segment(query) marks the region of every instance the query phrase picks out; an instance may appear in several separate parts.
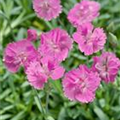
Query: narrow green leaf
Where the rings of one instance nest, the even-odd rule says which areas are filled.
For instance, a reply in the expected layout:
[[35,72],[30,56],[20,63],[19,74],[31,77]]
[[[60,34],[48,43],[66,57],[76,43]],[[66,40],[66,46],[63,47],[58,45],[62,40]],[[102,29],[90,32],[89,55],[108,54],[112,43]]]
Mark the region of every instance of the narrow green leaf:
[[101,120],[109,120],[108,116],[99,108],[96,106],[95,105],[94,111],[99,118]]
[[38,108],[41,112],[42,114],[42,107],[39,102],[40,102],[38,98],[39,97],[34,97],[36,104]]
[[20,112],[11,119],[12,120],[23,120],[23,119],[25,115],[25,111],[22,111]]
[[66,120],[65,117],[66,117],[66,113],[65,108],[62,108],[60,111],[59,115],[58,116],[58,120]]
[[110,44],[115,47],[116,46],[118,46],[118,42],[117,38],[113,33],[109,32],[109,36],[108,36]]
[[10,114],[2,114],[4,115],[0,115],[0,120],[9,120],[7,119],[11,118],[12,115]]
[[45,119],[48,120],[56,120],[51,116],[49,116]]
[[110,32],[114,32],[114,28],[115,28],[114,22],[112,22],[108,25],[107,30]]
[[0,100],[8,96],[11,92],[11,90],[10,89],[6,89],[0,96]]

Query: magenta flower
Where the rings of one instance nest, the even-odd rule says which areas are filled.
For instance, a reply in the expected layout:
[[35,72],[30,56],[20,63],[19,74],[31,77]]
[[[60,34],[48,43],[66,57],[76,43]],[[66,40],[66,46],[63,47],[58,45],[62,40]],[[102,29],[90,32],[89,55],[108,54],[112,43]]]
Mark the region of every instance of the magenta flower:
[[85,55],[90,55],[99,51],[100,49],[101,51],[104,47],[104,45],[106,41],[106,35],[103,30],[102,28],[96,28],[94,29],[92,24],[88,23],[82,26],[79,26],[77,30],[78,31],[73,34],[73,39],[74,37],[75,42],[77,42],[79,46],[79,49],[83,52],[84,52]]
[[27,76],[28,80],[31,85],[32,86],[37,89],[43,89],[44,85],[48,80],[50,78],[54,80],[60,79],[64,74],[65,69],[63,67],[59,66],[59,65],[56,61],[52,61],[47,58],[43,58],[43,60],[42,58],[40,62],[40,60],[36,60],[32,61],[26,71]]
[[3,60],[5,64],[5,65],[9,71],[14,72],[12,73],[17,72],[21,65],[24,66],[28,66],[29,63],[27,62],[29,62],[36,57],[36,51],[33,45],[27,40],[22,40],[20,41],[8,44],[5,50],[4,58]]
[[32,61],[26,71],[28,82],[29,80],[30,85],[37,89],[43,89],[44,85],[47,81],[48,77],[45,73],[44,75],[43,67],[42,69],[41,63],[35,60],[33,61]]
[[31,41],[35,41],[37,39],[37,35],[36,30],[30,29],[28,29],[27,33],[28,37],[27,35],[27,40]]
[[95,96],[95,90],[99,87],[100,81],[101,80],[97,72],[93,72],[84,65],[80,65],[79,68],[72,70],[67,73],[66,74],[63,80],[63,87],[65,96],[71,100],[79,101],[80,102],[85,103],[92,102],[94,100]]
[[38,17],[42,18],[48,21],[52,19],[57,17],[61,12],[62,10],[62,6],[60,4],[60,0],[33,0],[33,7]]
[[60,66],[57,60],[53,59],[52,60],[50,56],[49,58],[47,57],[43,58],[42,57],[41,61],[44,71],[45,69],[44,73],[45,73],[51,78],[54,80],[60,79],[64,74],[65,70],[62,66]]
[[78,3],[69,11],[68,16],[68,20],[76,27],[80,25],[82,25],[86,23],[91,22],[99,15],[99,11],[100,7],[99,3],[98,3],[94,1],[90,1],[84,0],[80,3]]
[[72,41],[70,37],[67,32],[61,29],[57,28],[55,29],[54,29],[46,33],[42,33],[41,36],[41,46],[39,47],[39,51],[42,56],[44,57],[48,56],[54,58],[52,59],[57,59],[59,61],[65,60],[65,59],[68,55],[69,50],[72,48]]
[[106,83],[110,82],[114,82],[115,81],[115,77],[116,77],[120,67],[120,60],[116,57],[114,53],[109,52],[105,52],[103,53],[102,54],[102,55],[98,57],[99,56],[94,57],[93,59],[94,61],[93,66],[93,70],[97,71],[100,75],[101,79],[105,81]]

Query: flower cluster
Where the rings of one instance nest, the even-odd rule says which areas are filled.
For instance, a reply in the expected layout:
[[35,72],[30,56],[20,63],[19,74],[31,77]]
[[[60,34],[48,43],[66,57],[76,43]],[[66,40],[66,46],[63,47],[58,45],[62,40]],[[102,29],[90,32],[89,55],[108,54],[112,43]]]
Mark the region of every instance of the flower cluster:
[[71,23],[73,25],[77,28],[77,30],[73,35],[73,37],[76,43],[78,43],[79,47],[79,49],[83,52],[84,52],[85,55],[90,55],[97,52],[105,47],[104,46],[104,45],[106,41],[106,34],[105,34],[103,29],[101,28],[94,28],[94,27],[91,22],[99,15],[99,12],[100,6],[97,2],[84,0],[82,2],[77,4],[72,8],[68,14],[68,19]]
[[37,35],[35,30],[29,29],[28,32],[28,36],[26,39],[20,40],[20,41],[8,44],[5,50],[4,59],[5,66],[6,66],[8,70],[15,73],[16,72],[17,72],[21,65],[22,66],[25,68],[25,72],[27,76],[28,80],[31,85],[37,89],[42,89],[49,78],[53,79],[54,80],[60,79],[64,74],[65,70],[61,65],[60,67],[60,63],[66,59],[68,55],[68,53],[72,47],[72,40],[71,38],[66,31],[59,28],[56,28],[46,33],[42,33],[40,37],[41,41],[41,43],[39,47],[37,48],[35,48],[32,42],[33,42],[37,39]]
[[86,68],[88,67],[84,65],[80,65],[79,68],[75,69],[72,70],[65,74],[65,76],[63,80],[63,87],[65,95],[66,96],[71,100],[76,100],[84,103],[91,102],[94,100],[95,96],[95,90],[99,87],[101,79],[107,83],[112,82],[114,82],[115,78],[116,77],[118,72],[120,68],[120,60],[116,57],[114,53],[108,52],[103,52],[101,56],[97,56],[93,57],[93,64],[91,68]]
[[[116,57],[114,53],[110,52],[102,52],[102,55],[93,57],[93,63],[90,69],[85,65],[81,65],[77,68],[69,71],[65,73],[65,67],[61,66],[61,62],[67,58],[68,54],[72,48],[73,40],[77,43],[80,50],[82,52],[86,55],[91,55],[103,49],[107,38],[105,33],[102,28],[95,28],[92,23],[95,18],[99,16],[100,7],[99,3],[92,1],[84,0],[75,5],[69,12],[67,17],[71,24],[76,28],[76,32],[72,34],[72,39],[69,34],[65,30],[58,28],[53,29],[47,32],[43,32],[40,36],[40,44],[37,49],[34,45],[34,43],[38,37],[36,31],[30,28],[27,32],[27,38],[13,43],[9,43],[5,49],[4,56],[3,60],[5,65],[8,70],[14,73],[19,70],[20,66],[24,67],[27,78],[30,85],[37,89],[43,89],[45,84],[49,80],[47,79],[57,80],[63,77],[62,83],[65,96],[71,100],[78,101],[84,103],[92,102],[95,97],[95,93],[99,86],[102,80],[107,83],[114,82],[118,72],[120,68],[120,60]],[[52,19],[57,17],[62,11],[62,7],[60,4],[60,0],[33,0],[33,7],[38,17],[39,17],[48,21]]]
[[64,73],[65,69],[61,66],[59,65],[57,61],[54,60],[54,61],[50,59],[43,58],[41,59],[37,59],[33,61],[31,61],[29,66],[26,71],[27,76],[29,83],[37,89],[41,89],[43,88],[45,83],[47,82],[48,78],[50,78],[54,80],[56,80],[62,77]]

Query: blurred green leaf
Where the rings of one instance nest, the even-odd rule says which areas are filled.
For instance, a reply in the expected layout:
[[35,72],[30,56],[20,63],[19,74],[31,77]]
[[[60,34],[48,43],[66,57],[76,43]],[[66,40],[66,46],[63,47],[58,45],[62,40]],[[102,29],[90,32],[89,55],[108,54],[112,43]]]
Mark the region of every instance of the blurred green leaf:
[[58,120],[67,120],[65,119],[66,117],[66,113],[65,108],[61,108],[58,118]]
[[46,120],[55,120],[52,116],[48,116]]
[[20,112],[11,119],[12,120],[23,120],[24,117],[26,113],[24,112],[26,111],[22,111]]
[[108,116],[102,111],[99,107],[95,106],[94,111],[99,118],[101,120],[109,120]]
[[11,92],[11,90],[10,89],[6,89],[0,96],[0,100],[8,96]]
[[116,46],[118,46],[118,42],[117,37],[113,34],[109,32],[109,41],[111,45],[115,47]]
[[10,114],[3,114],[5,115],[0,115],[0,120],[6,120],[10,118],[11,118],[12,115]]
[[108,25],[107,30],[110,32],[114,32],[115,28],[114,30],[115,27],[114,22],[112,22]]

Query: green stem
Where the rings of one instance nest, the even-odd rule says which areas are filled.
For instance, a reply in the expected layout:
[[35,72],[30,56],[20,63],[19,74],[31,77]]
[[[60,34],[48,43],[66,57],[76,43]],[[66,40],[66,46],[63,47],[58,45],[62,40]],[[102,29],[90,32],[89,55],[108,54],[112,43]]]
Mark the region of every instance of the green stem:
[[48,115],[49,111],[49,107],[48,109],[49,101],[49,94],[50,96],[49,92],[47,92],[46,101],[46,112]]
[[43,115],[44,117],[44,110],[42,105],[41,98],[40,98],[38,93],[36,89],[33,88],[33,90],[36,94],[37,98],[39,101],[39,106],[41,107],[41,111],[40,111]]
[[89,68],[89,57],[87,55],[87,65]]
[[51,91],[50,83],[49,80],[47,84],[46,97],[46,114],[50,113],[49,112],[49,106],[48,108],[49,102],[50,93]]
[[46,88],[46,101],[45,112],[44,109],[42,105],[41,98],[40,98],[37,90],[33,88],[33,90],[35,93],[39,102],[40,103],[38,103],[40,108],[39,108],[41,113],[42,113],[44,119],[46,120],[47,115],[48,117],[49,110],[49,106],[48,108],[49,102],[49,98],[51,90],[50,84],[48,80],[48,82]]

